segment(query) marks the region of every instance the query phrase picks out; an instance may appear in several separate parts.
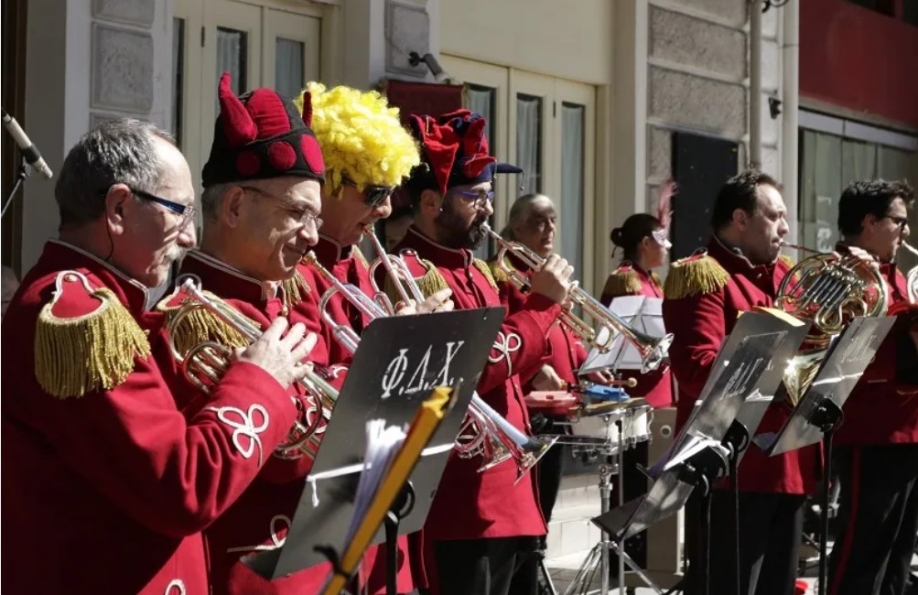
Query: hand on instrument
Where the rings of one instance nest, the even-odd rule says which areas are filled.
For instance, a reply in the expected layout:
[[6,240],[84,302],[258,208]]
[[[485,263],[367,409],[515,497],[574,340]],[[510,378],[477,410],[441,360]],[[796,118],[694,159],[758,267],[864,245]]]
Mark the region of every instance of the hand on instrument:
[[277,380],[285,389],[295,381],[304,377],[311,368],[311,364],[303,364],[302,360],[310,353],[316,344],[317,338],[314,333],[307,333],[304,325],[298,322],[288,329],[288,322],[285,317],[276,318],[259,339],[247,347],[236,351],[238,361],[245,361],[260,367]]
[[[855,246],[848,246],[847,248],[850,255],[855,257],[874,268],[879,269],[879,262],[869,253],[863,249]],[[843,257],[837,252],[832,252],[839,259]]]
[[612,385],[616,380],[615,375],[608,370],[599,370],[601,371],[593,372],[586,377],[591,381],[598,384],[608,385]]
[[540,370],[533,378],[532,385],[535,390],[542,391],[554,391],[563,390],[566,384],[557,374],[553,367],[546,364]]
[[418,304],[414,300],[410,300],[408,304],[401,302],[402,306],[397,310],[397,315],[402,315],[421,314],[437,312],[446,312],[454,310],[454,303],[450,298],[452,294],[452,290],[447,288],[438,291],[425,299],[424,301]]
[[551,254],[541,268],[533,277],[531,283],[531,291],[545,296],[559,304],[563,303],[566,299],[571,286],[570,279],[574,271],[573,267],[564,259],[556,254]]

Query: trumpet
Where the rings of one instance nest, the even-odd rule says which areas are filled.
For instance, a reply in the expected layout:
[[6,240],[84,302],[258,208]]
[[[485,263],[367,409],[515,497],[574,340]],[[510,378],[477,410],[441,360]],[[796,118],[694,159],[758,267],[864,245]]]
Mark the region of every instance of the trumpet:
[[[563,308],[558,320],[584,341],[601,352],[609,351],[617,334],[621,333],[628,342],[638,351],[642,358],[642,373],[647,373],[658,368],[665,357],[674,337],[671,333],[659,338],[648,335],[633,328],[619,316],[609,310],[574,282],[568,295],[571,306],[579,306],[599,328],[594,328],[567,308]],[[484,229],[495,241],[499,247],[497,258],[498,265],[514,286],[521,290],[528,290],[529,282],[525,276],[506,264],[506,254],[510,252],[532,270],[540,270],[544,263],[544,259],[532,250],[520,243],[507,241],[485,224]]]
[[[540,440],[528,436],[511,424],[477,395],[473,394],[467,417],[460,430],[455,446],[457,456],[466,460],[481,455],[485,462],[478,470],[482,472],[512,458],[517,466],[517,483],[552,446],[556,439]],[[328,302],[338,292],[359,311],[371,320],[392,315],[375,299],[371,300],[357,287],[342,282],[320,263],[312,251],[304,257],[331,285],[320,300],[320,314],[344,348],[352,353],[356,352],[360,339],[350,326],[336,324],[328,311]],[[401,287],[400,296],[411,296],[423,302],[424,296],[404,262],[396,256],[387,255],[378,240],[374,244],[379,252],[379,259],[388,259],[392,267],[374,261],[371,271],[383,265],[396,287]],[[374,280],[374,289],[380,294]]]
[[[906,276],[908,296],[909,302],[913,304],[918,304],[918,264],[909,270]],[[918,249],[903,241],[902,240],[901,246],[914,255],[918,256]]]
[[[241,335],[248,344],[254,343],[263,334],[258,325],[224,303],[210,299],[201,289],[199,278],[188,274],[180,284],[180,291],[185,297],[182,305],[166,327],[169,332],[169,347],[173,357],[180,364],[184,378],[208,396],[229,367],[233,353],[231,349],[214,341],[204,341],[181,354],[174,342],[175,331],[189,315],[202,308],[224,322]],[[315,412],[311,411],[301,399],[291,398],[298,409],[297,418],[285,442],[275,449],[274,456],[288,460],[295,460],[304,456],[314,460],[321,440],[320,422],[324,419],[327,423],[339,392],[314,372],[310,371],[299,382],[313,401]],[[311,413],[313,421],[308,421]]]
[[368,274],[372,287],[376,295],[384,295],[388,304],[388,311],[390,315],[396,314],[396,309],[387,295],[378,285],[376,281],[376,273],[379,266],[383,266],[389,279],[393,282],[396,291],[404,304],[409,304],[411,299],[418,303],[424,301],[425,297],[415,282],[411,273],[403,259],[399,256],[387,253],[370,225],[364,227],[364,235],[372,242],[377,258],[369,265]]

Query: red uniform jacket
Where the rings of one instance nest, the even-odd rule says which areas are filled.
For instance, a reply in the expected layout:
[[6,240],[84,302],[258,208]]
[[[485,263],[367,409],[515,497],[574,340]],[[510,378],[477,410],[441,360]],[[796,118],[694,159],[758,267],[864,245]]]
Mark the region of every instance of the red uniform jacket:
[[[629,295],[638,295],[657,298],[663,298],[663,290],[656,275],[643,270],[627,261],[623,261],[617,269],[610,274],[604,287],[600,301],[607,306],[617,297]],[[673,397],[671,372],[668,365],[663,364],[658,369],[642,375],[634,371],[630,371],[638,381],[637,387],[626,389],[628,394],[635,397],[643,397],[653,408],[669,407],[673,405]]]
[[[790,267],[781,259],[770,265],[752,265],[746,258],[727,248],[713,236],[708,245],[708,254],[699,258],[713,259],[729,276],[723,284],[673,300],[670,289],[675,269],[700,256],[693,256],[673,264],[667,283],[667,294],[663,306],[664,322],[668,332],[674,333],[674,341],[669,351],[671,364],[678,385],[677,408],[677,427],[681,429],[701,392],[724,339],[732,330],[740,313],[758,306],[772,306],[780,282]],[[819,446],[813,446],[769,458],[754,445],[748,448],[739,467],[739,488],[744,491],[796,494],[814,493],[819,461]],[[769,407],[756,433],[773,432],[779,430],[791,414],[790,406],[776,398]]]
[[[869,445],[918,442],[918,386],[903,380],[900,371],[903,366],[915,367],[915,348],[908,333],[909,327],[908,315],[904,314],[899,316],[883,343],[843,407],[844,421],[834,434],[836,444]],[[894,311],[908,302],[906,279],[893,263],[882,263],[880,270],[888,285],[889,308]],[[905,350],[904,361],[901,352]]]
[[[304,488],[304,481],[312,466],[311,459],[304,456],[294,461],[284,460],[271,456],[260,475],[232,507],[205,531],[214,595],[298,594],[318,591],[330,571],[330,564],[321,564],[275,581],[268,581],[238,560],[245,555],[277,548],[282,545]],[[318,333],[318,316],[308,316],[305,307],[293,311],[283,289],[268,286],[199,251],[191,251],[183,261],[181,273],[196,275],[201,281],[201,286],[265,329],[279,316],[286,316],[291,324],[299,322],[305,324],[309,332]],[[320,334],[317,343],[307,359],[319,366],[327,366],[327,350]],[[295,383],[289,394],[307,402],[312,402],[300,385]],[[188,391],[195,391],[190,385],[186,385]]]
[[[329,381],[340,388],[354,356],[336,339],[332,328],[318,313],[319,300],[332,284],[317,270],[304,262],[297,268],[313,289],[303,299],[301,306],[308,309],[320,320],[320,333],[329,347]],[[357,246],[343,247],[330,238],[320,235],[319,242],[313,249],[320,263],[340,281],[354,285],[371,298],[374,294],[368,273],[368,264]],[[397,587],[398,593],[410,593],[417,584],[425,584],[422,564],[414,559],[421,556],[422,549],[419,543],[414,547],[409,548],[409,537],[404,535],[399,538],[399,557]],[[385,548],[373,545],[367,551],[361,564],[361,582],[366,584],[369,593],[384,593],[386,582],[386,561]],[[359,335],[370,321],[358,311],[342,296],[338,295],[330,300],[327,311],[336,324],[351,328]]]
[[[533,392],[532,380],[543,364],[551,365],[562,380],[572,384],[578,381],[577,372],[586,359],[587,352],[579,338],[559,323],[551,326],[548,336],[549,347],[544,359],[525,370],[521,370],[519,375],[523,385],[524,395]],[[528,295],[516,287],[499,268],[496,261],[488,262],[497,284],[501,301],[507,308],[508,316],[521,311],[525,305]],[[531,280],[534,272],[512,255],[508,255],[508,264]]]
[[[477,472],[482,463],[479,457],[464,460],[453,454],[445,470],[425,527],[425,541],[451,540],[544,535],[546,526],[539,507],[534,474],[515,485],[516,469],[512,462],[505,462],[482,473]],[[543,295],[532,294],[521,309],[505,319],[477,388],[480,396],[517,428],[532,434],[518,374],[541,360],[548,347],[547,335],[561,308]],[[497,289],[486,263],[474,260],[471,251],[449,249],[432,241],[412,226],[394,252],[402,255],[415,276],[420,277],[428,272],[418,259],[428,260],[437,268],[428,275],[437,275],[453,291],[452,298],[457,309],[470,309],[501,305]]]
[[[201,531],[222,514],[247,488],[276,445],[285,438],[296,413],[285,390],[261,368],[245,363],[233,363],[204,409],[187,418],[179,411],[164,378],[173,368],[120,343],[127,327],[135,330],[139,341],[157,339],[164,316],[146,310],[148,291],[105,263],[74,247],[52,241],[24,280],[2,323],[3,343],[9,347],[2,361],[3,410],[2,414],[3,538],[11,547],[3,559],[4,591],[12,593],[140,593],[154,595],[209,592]],[[126,376],[108,389],[88,387],[64,397],[51,396],[38,382],[56,362],[73,360],[64,372],[78,376],[98,367],[82,348],[89,348],[99,359],[121,359]],[[111,297],[107,310],[87,294],[76,274],[59,275],[63,270],[84,274],[93,292],[104,287]],[[50,325],[37,323],[45,306],[56,319]],[[58,278],[67,279],[57,301],[51,306]],[[53,357],[36,358],[36,345],[53,350]],[[63,318],[73,323],[72,329],[61,328]],[[254,427],[243,432],[245,420]],[[101,325],[92,330],[90,319]]]

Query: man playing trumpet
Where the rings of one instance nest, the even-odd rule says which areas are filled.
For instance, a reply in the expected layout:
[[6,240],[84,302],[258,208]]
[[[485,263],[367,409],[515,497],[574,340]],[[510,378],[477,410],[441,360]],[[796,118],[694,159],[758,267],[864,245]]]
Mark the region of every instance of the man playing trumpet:
[[[180,272],[198,277],[204,290],[211,292],[238,314],[263,328],[283,317],[318,331],[318,313],[298,303],[313,290],[296,271],[303,254],[316,244],[325,168],[319,144],[292,102],[263,87],[237,98],[231,89],[229,74],[224,74],[217,88],[221,111],[216,121],[211,155],[203,170],[203,236],[200,249],[189,252]],[[300,405],[302,426],[315,438],[306,444],[308,452],[265,453],[266,465],[261,474],[233,507],[206,530],[213,594],[231,595],[253,593],[297,594],[319,590],[331,566],[325,563],[275,581],[267,581],[240,561],[241,556],[282,546],[308,474],[329,407],[299,385],[290,393]],[[187,347],[210,340],[233,347],[246,340],[215,315],[204,314],[169,329],[172,343]],[[160,304],[168,319],[177,314],[185,297],[180,292]],[[322,337],[309,359],[318,366],[327,366],[327,352]],[[208,398],[198,394],[191,409]]]
[[[287,321],[276,321],[250,346],[240,350],[213,391],[206,407],[185,413],[177,406],[170,386],[179,383],[170,362],[154,359],[163,315],[148,310],[150,289],[165,283],[172,263],[195,244],[193,188],[188,164],[168,134],[147,123],[125,118],[102,123],[83,136],[66,156],[54,192],[60,211],[60,239],[48,242],[37,264],[25,277],[2,323],[3,341],[10,348],[3,359],[3,532],[9,546],[3,557],[4,590],[8,592],[42,594],[73,593],[208,593],[209,583],[201,531],[231,506],[259,473],[268,454],[286,437],[296,414],[286,389],[307,370],[296,364],[308,354],[314,338],[298,323],[283,337]],[[254,430],[245,434],[229,422],[228,411],[251,411]]]
[[[372,321],[340,294],[327,301],[325,313],[319,312],[320,300],[333,283],[326,272],[342,283],[351,285],[370,299],[376,293],[368,273],[368,264],[358,245],[367,233],[371,233],[375,223],[391,214],[391,193],[420,161],[417,146],[411,135],[400,125],[397,109],[388,106],[385,98],[376,92],[363,92],[343,85],[329,89],[319,83],[310,83],[304,93],[304,116],[310,122],[322,149],[327,169],[327,179],[321,191],[321,206],[323,225],[313,250],[316,267],[303,260],[297,268],[313,290],[304,295],[300,306],[311,316],[318,311],[320,318],[320,333],[329,347],[329,363],[335,385],[343,382],[343,375],[352,360],[352,353],[336,338],[335,325],[352,330],[358,335]],[[399,538],[400,559],[397,586],[398,593],[408,593],[425,582],[419,560],[420,546],[412,547],[412,555],[408,555],[408,542],[417,538]],[[362,567],[369,569],[365,583],[370,593],[383,592],[386,576],[385,549],[373,547],[366,553]],[[453,309],[447,290],[436,293],[420,304],[408,304],[400,313],[419,313]]]
[[[484,131],[485,119],[464,109],[438,118],[411,115],[411,131],[421,144],[422,165],[414,170],[407,185],[412,201],[415,221],[397,248],[425,293],[450,288],[457,308],[477,308],[501,305],[497,287],[486,262],[475,259],[471,251],[485,238],[484,224],[492,212],[492,179],[496,173],[521,171],[517,168],[499,163],[489,153]],[[539,505],[535,479],[531,473],[516,484],[517,470],[507,462],[480,473],[481,460],[461,459],[454,454],[448,463],[425,525],[426,564],[433,594],[506,595],[513,579],[515,592],[535,592],[539,539],[547,530]],[[572,268],[561,258],[553,254],[532,278],[531,293],[520,310],[506,318],[477,387],[482,398],[516,428],[531,433],[518,372],[541,364],[548,348],[547,335],[567,296]]]

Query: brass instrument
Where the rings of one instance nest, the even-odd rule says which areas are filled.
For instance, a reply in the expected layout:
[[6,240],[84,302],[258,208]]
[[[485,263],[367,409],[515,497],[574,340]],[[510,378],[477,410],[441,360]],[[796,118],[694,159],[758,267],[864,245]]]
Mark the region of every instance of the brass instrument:
[[778,287],[775,307],[799,319],[811,322],[812,326],[801,350],[789,363],[783,378],[789,401],[795,405],[807,390],[830,346],[851,319],[857,317],[878,317],[886,315],[888,303],[887,283],[877,269],[856,256],[822,253],[803,247],[784,243],[784,246],[812,254],[795,265],[785,276]]
[[[419,304],[425,299],[423,293],[414,281],[414,278],[403,259],[399,256],[387,253],[370,225],[364,228],[364,235],[369,238],[377,254],[377,258],[370,264],[368,273],[371,284],[376,295],[386,295],[384,291],[380,289],[376,281],[376,272],[380,265],[384,267],[388,277],[393,283],[403,303],[407,305],[412,300]],[[393,316],[396,312],[395,305],[387,298],[389,314]]]
[[[559,318],[562,323],[584,341],[601,352],[606,352],[610,349],[617,334],[621,333],[628,342],[637,349],[642,358],[642,373],[647,373],[658,368],[665,357],[673,338],[671,333],[659,338],[648,335],[634,329],[620,317],[609,310],[574,282],[569,292],[569,299],[571,306],[579,306],[598,328],[593,327],[574,314],[567,308],[563,308]],[[530,282],[519,271],[507,266],[505,259],[508,251],[530,268],[537,271],[541,269],[544,259],[529,248],[517,242],[510,242],[504,239],[485,224],[484,228],[499,246],[497,258],[498,265],[516,287],[521,290],[527,290]]]
[[[183,303],[168,325],[170,350],[175,360],[180,363],[183,375],[190,383],[206,394],[210,394],[212,389],[225,373],[231,363],[233,352],[231,348],[212,341],[205,341],[193,347],[186,353],[180,353],[174,343],[175,331],[187,316],[200,309],[205,309],[242,335],[249,344],[254,343],[263,333],[258,326],[224,303],[215,301],[207,297],[201,289],[199,279],[192,275],[186,275],[180,285],[180,291],[185,297]],[[299,381],[312,400],[316,409],[313,422],[305,422],[310,413],[301,399],[292,398],[298,410],[298,417],[285,442],[275,449],[274,456],[292,461],[306,455],[310,460],[316,456],[321,438],[318,430],[321,419],[328,420],[338,395],[337,391],[314,372],[310,371]]]
[[[477,394],[473,394],[467,417],[462,426],[456,440],[455,449],[458,457],[468,459],[481,455],[485,461],[478,471],[482,472],[512,458],[517,466],[517,482],[525,475],[551,447],[557,439],[540,440],[525,435],[483,401]],[[328,310],[328,303],[335,294],[339,293],[370,320],[391,315],[395,311],[383,307],[378,299],[371,300],[357,287],[342,282],[319,262],[314,252],[310,251],[304,258],[331,284],[320,300],[320,314],[343,346],[352,353],[356,351],[360,339],[350,326],[336,324]],[[383,265],[403,296],[410,296],[419,302],[424,300],[423,294],[404,262],[396,256],[387,255],[378,240],[373,244],[379,252],[379,259],[387,259],[392,266]],[[374,261],[369,270],[375,270],[381,264]],[[379,292],[374,280],[374,288]]]
[[[906,276],[909,303],[918,304],[918,264],[909,270]],[[918,249],[903,241],[902,240],[901,246],[914,255],[918,256]]]

